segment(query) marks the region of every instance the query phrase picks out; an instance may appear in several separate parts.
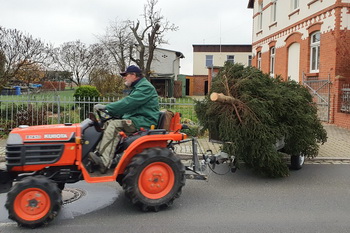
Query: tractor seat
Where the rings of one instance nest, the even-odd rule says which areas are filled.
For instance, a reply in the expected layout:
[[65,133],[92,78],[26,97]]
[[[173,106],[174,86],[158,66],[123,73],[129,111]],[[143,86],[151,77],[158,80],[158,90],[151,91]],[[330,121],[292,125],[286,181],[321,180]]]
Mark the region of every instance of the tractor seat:
[[165,110],[164,111],[160,111],[159,116],[158,123],[156,129],[165,129],[167,131],[171,130],[170,129],[171,121],[174,115],[173,111]]

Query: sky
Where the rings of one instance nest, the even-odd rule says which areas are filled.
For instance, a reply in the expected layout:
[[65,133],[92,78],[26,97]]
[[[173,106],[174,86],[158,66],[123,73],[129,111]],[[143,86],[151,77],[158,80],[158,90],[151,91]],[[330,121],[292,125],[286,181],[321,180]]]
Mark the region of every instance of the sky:
[[[0,26],[7,28],[16,29],[31,35],[57,47],[66,42],[79,40],[87,44],[98,43],[98,36],[104,35],[108,26],[116,20],[131,20],[142,19],[143,10],[146,0],[129,0],[125,1],[117,0],[0,0]],[[180,28],[174,32],[168,32],[165,36],[169,44],[162,45],[161,48],[182,52],[186,58],[180,60],[181,65],[180,74],[192,75],[193,67],[192,45],[211,44],[251,44],[252,38],[252,9],[247,8],[249,0],[159,0],[156,7],[169,22]]]

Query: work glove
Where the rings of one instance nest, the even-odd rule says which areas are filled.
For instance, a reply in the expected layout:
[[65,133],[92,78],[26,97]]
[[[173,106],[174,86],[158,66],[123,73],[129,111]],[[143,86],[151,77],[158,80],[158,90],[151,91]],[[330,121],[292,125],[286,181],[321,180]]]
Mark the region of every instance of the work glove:
[[101,104],[98,104],[94,105],[94,110],[97,111],[102,111],[106,110],[106,105]]

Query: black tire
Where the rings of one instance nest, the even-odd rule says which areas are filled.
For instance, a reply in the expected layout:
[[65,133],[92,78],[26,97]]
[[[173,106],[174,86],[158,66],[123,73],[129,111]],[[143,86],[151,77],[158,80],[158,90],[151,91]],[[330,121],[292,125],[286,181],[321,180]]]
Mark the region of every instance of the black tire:
[[293,170],[300,170],[302,167],[304,163],[305,159],[304,155],[300,154],[301,155],[291,155],[291,164],[290,168]]
[[17,222],[19,226],[34,228],[48,223],[54,219],[58,214],[62,205],[62,200],[61,191],[53,181],[43,176],[35,176],[33,177],[27,177],[22,180],[13,186],[7,195],[7,200],[5,206],[7,209],[9,214],[9,218]]
[[140,208],[144,211],[156,211],[171,206],[175,198],[180,197],[182,188],[185,184],[185,169],[179,158],[172,153],[168,148],[150,148],[137,155],[135,155],[126,169],[125,176],[122,181],[126,196],[130,199],[132,203]]

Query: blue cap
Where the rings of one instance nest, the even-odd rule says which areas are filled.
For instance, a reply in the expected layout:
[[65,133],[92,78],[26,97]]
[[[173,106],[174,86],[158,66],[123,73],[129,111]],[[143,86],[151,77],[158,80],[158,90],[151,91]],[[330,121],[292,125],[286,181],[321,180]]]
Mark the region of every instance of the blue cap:
[[128,72],[129,73],[142,73],[142,72],[139,67],[135,66],[136,65],[132,65],[128,67],[127,68],[124,72],[120,73],[121,76],[126,76]]

